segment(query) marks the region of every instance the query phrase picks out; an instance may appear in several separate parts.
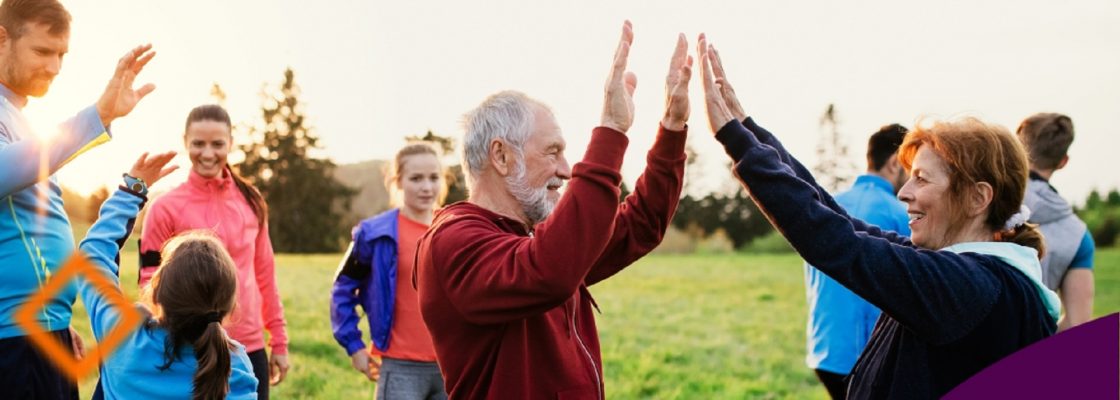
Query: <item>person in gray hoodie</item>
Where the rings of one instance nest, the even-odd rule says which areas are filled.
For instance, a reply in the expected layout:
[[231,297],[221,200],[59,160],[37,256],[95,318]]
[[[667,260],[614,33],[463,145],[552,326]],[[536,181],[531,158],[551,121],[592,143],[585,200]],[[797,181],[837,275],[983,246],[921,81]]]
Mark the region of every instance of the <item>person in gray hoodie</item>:
[[1084,222],[1075,215],[1070,205],[1048,182],[1053,173],[1066,165],[1069,159],[1067,152],[1074,138],[1073,124],[1068,116],[1055,113],[1038,113],[1027,118],[1018,126],[1017,135],[1028,151],[1031,172],[1024,203],[1031,211],[1029,222],[1039,224],[1045,238],[1047,251],[1041,261],[1043,270],[1043,282],[1051,289],[1059,292],[1062,303],[1062,315],[1058,325],[1060,331],[1091,320],[1094,291],[1093,263],[1095,243]]

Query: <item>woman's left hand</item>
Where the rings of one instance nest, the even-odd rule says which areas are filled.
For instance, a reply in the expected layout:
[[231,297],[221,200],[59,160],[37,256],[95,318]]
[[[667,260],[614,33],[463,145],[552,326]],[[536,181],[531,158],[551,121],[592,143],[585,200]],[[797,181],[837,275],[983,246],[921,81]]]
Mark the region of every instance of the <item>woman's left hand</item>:
[[175,150],[163,153],[150,156],[147,152],[143,153],[133,166],[129,172],[130,176],[141,179],[150,188],[159,180],[179,168],[176,164],[165,168],[164,167],[176,154]]
[[270,385],[274,386],[277,385],[283,381],[290,367],[287,355],[282,355],[272,354],[269,360],[269,367]]
[[[727,123],[733,120],[734,118],[720,84],[716,79],[712,64],[715,57],[712,53],[714,49],[709,43],[705,35],[701,34],[698,41],[697,48],[698,57],[700,61],[700,72],[702,79],[707,113],[713,134],[717,132]],[[722,73],[722,63],[719,69]]]

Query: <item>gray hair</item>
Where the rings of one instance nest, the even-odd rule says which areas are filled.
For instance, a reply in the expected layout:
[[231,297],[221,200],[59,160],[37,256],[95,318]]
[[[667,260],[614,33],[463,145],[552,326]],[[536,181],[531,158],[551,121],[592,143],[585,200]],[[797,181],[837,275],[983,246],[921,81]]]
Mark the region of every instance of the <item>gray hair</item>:
[[470,183],[476,181],[489,164],[489,145],[495,139],[501,140],[511,147],[520,165],[524,158],[523,150],[535,121],[534,104],[551,114],[551,110],[544,104],[518,91],[507,90],[489,96],[478,106],[464,115],[463,124],[465,132],[463,143],[464,174]]

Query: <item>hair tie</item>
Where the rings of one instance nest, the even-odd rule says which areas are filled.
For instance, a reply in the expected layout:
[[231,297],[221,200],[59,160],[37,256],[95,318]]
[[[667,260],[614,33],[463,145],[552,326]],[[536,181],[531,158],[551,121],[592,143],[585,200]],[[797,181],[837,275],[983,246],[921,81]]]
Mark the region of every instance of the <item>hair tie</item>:
[[1005,223],[1003,227],[1003,231],[1012,231],[1026,223],[1029,219],[1031,215],[1030,209],[1025,205],[1021,205],[1019,211],[1011,216]]
[[207,324],[212,323],[218,322],[220,323],[222,319],[222,317],[221,313],[217,312],[210,312],[205,315],[205,317]]

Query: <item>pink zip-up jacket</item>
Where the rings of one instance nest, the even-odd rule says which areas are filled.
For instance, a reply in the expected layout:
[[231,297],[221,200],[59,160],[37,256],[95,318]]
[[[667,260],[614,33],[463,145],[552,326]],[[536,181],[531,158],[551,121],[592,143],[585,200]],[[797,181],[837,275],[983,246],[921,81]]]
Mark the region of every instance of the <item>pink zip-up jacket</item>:
[[288,354],[288,342],[282,305],[276,284],[274,256],[267,225],[259,226],[257,217],[227,171],[219,178],[205,178],[191,171],[187,182],[153,201],[145,217],[139,249],[141,255],[139,285],[145,287],[156,271],[161,259],[160,252],[164,242],[180,232],[199,229],[212,231],[221,239],[237,267],[238,283],[238,304],[224,326],[232,338],[243,344],[249,353],[266,347],[262,327],[270,332],[269,346],[274,354]]

